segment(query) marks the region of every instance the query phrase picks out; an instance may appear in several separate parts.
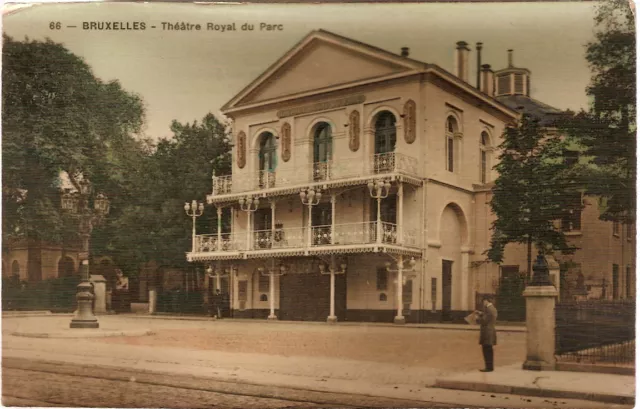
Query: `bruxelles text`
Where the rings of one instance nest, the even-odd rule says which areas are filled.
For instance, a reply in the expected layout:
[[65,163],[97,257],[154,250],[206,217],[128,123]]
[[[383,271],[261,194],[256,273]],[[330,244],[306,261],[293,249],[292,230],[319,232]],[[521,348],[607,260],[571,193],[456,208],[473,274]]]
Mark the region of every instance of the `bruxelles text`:
[[[257,24],[249,23],[237,23],[219,24],[210,22],[205,24],[196,24],[184,22],[161,22],[161,29],[167,31],[199,31],[203,30],[220,32],[241,31],[284,31],[284,24],[275,24],[262,22]],[[150,26],[144,22],[123,22],[101,21],[82,22],[83,30],[113,31],[118,30],[145,30]],[[156,25],[151,25],[152,30],[156,28]]]

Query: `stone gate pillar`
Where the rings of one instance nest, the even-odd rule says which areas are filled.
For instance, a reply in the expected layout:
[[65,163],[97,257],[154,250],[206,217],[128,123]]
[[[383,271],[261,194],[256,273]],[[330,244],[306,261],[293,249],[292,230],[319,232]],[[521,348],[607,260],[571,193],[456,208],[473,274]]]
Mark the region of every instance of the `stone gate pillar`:
[[547,263],[544,256],[540,252],[533,266],[534,275],[532,281],[525,290],[523,295],[526,299],[527,352],[526,359],[523,365],[523,369],[532,370],[555,370],[555,307],[558,290],[551,284]]

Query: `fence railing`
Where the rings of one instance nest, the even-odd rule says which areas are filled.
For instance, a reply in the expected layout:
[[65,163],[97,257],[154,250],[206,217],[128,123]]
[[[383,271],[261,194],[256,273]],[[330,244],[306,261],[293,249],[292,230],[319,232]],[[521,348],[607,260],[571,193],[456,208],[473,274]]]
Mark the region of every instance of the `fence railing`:
[[556,305],[556,353],[558,361],[573,361],[585,363],[630,364],[635,361],[635,299],[629,300],[595,300],[560,303]]
[[195,246],[196,252],[205,252],[228,251],[235,251],[244,250],[246,247],[246,235],[226,233],[222,233],[220,236],[220,241],[217,234],[210,234],[196,235],[195,240]]
[[[278,228],[272,229],[252,231],[249,248],[247,248],[247,234],[242,232],[233,234],[227,233],[221,234],[219,238],[218,234],[209,234],[195,235],[195,252],[228,252],[250,250],[259,250],[282,249],[338,245],[371,244],[377,243],[378,231],[377,221],[330,225],[313,226],[309,237],[309,231],[306,227]],[[398,226],[393,223],[382,222],[380,228],[381,238],[380,243],[384,244],[401,245],[411,247],[420,247],[416,229],[410,229],[403,233],[404,242],[399,241]]]
[[290,168],[283,167],[268,171],[263,170],[249,174],[245,172],[235,176],[229,175],[213,177],[213,195],[219,195],[288,186],[312,182],[338,180],[361,177],[379,175],[396,172],[414,176],[418,176],[418,161],[414,158],[397,152],[391,152],[373,155],[363,161],[351,159],[333,160],[306,164]]

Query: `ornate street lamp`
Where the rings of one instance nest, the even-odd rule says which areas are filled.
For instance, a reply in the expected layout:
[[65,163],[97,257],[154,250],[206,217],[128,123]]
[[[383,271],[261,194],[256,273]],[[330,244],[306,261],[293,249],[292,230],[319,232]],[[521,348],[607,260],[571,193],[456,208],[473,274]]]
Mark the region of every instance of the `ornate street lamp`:
[[192,217],[192,252],[196,252],[196,218],[202,216],[204,209],[204,203],[199,203],[193,199],[191,203],[185,202],[184,208],[186,215]]
[[321,191],[317,189],[317,191],[312,188],[308,188],[300,192],[300,196],[302,204],[308,207],[308,223],[307,242],[307,246],[311,247],[312,241],[312,210],[313,206],[318,205],[320,202],[322,195]]
[[542,251],[540,251],[534,263],[533,268],[533,277],[530,286],[549,286],[553,285],[550,279],[549,270],[547,262],[545,257]]
[[89,181],[84,180],[79,183],[79,192],[65,192],[61,198],[61,208],[66,212],[78,218],[80,222],[78,231],[83,243],[83,250],[79,257],[83,266],[80,284],[77,287],[77,292],[76,296],[78,305],[78,314],[71,319],[70,328],[99,328],[98,318],[93,314],[93,300],[92,287],[90,282],[89,265],[89,260],[90,238],[94,226],[101,222],[109,212],[109,201],[105,195],[101,193],[97,194],[94,200],[94,205],[92,210],[89,206],[89,200],[92,189],[91,185]]
[[[402,255],[393,258],[397,263],[397,269],[392,269],[390,261],[385,264],[386,268],[389,273],[397,273],[397,315],[394,319],[394,323],[399,324],[405,324],[405,319],[402,313],[403,302],[402,291],[402,286],[405,284],[408,277],[415,277],[415,271],[416,261],[414,257],[411,258],[408,263],[410,267],[406,268],[404,266],[405,261]],[[412,274],[406,274],[408,273],[414,273]]]
[[268,268],[262,267],[257,268],[258,272],[261,276],[269,276],[269,293],[270,313],[267,319],[270,320],[277,320],[277,316],[275,314],[275,277],[285,275],[287,271],[287,267],[282,263],[277,266],[275,259],[272,259],[271,267]]
[[387,180],[377,179],[379,180],[371,181],[367,184],[371,198],[377,199],[377,211],[376,234],[376,242],[381,244],[382,240],[382,233],[381,210],[381,200],[388,197],[391,187],[391,183]]

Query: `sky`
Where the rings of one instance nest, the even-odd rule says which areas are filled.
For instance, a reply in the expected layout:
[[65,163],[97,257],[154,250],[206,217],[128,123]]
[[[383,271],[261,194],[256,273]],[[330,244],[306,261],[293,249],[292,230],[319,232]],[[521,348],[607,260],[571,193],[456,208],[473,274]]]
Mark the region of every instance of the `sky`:
[[[482,62],[490,64],[494,70],[504,68],[507,62],[507,49],[514,49],[514,65],[532,70],[531,96],[560,109],[586,109],[588,101],[585,93],[591,74],[585,60],[585,45],[594,38],[594,2],[536,2],[530,3],[330,4],[253,4],[111,3],[77,3],[36,5],[3,15],[3,32],[17,39],[50,39],[62,43],[91,66],[95,75],[105,81],[118,79],[126,90],[141,95],[145,102],[147,115],[144,135],[153,139],[171,136],[169,125],[173,119],[183,122],[199,120],[209,112],[219,115],[219,108],[261,73],[312,30],[323,29],[394,52],[405,46],[410,47],[411,57],[453,71],[454,51],[456,41],[467,41],[472,49],[471,66],[475,68],[475,42],[484,42]],[[83,24],[92,22],[146,23],[146,30],[83,30]],[[162,30],[162,22],[200,24],[201,31]],[[237,31],[205,30],[208,23],[215,25],[235,24]],[[281,30],[260,30],[261,23],[281,26]],[[254,24],[254,31],[241,31],[243,23]],[[475,78],[475,70],[471,69],[470,78]]]

